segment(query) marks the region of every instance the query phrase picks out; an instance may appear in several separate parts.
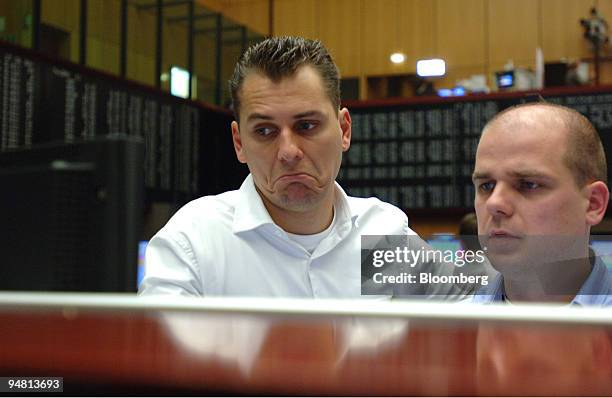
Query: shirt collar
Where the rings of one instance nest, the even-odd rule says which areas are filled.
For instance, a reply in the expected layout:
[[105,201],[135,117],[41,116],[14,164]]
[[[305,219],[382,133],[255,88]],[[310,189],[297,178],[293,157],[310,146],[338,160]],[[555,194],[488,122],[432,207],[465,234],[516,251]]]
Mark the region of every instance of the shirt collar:
[[[265,206],[261,197],[255,186],[253,178],[250,173],[242,184],[239,190],[239,197],[234,214],[233,225],[233,232],[236,233],[255,229],[263,225],[270,224],[275,225]],[[335,199],[334,203],[338,225],[343,225],[348,222],[357,225],[357,215],[353,215],[350,208],[347,195],[337,182],[335,182]]]
[[595,262],[593,267],[589,276],[574,299],[572,300],[572,304],[595,306],[603,306],[609,301],[612,294],[612,279],[605,264],[604,264],[599,257],[595,257]]
[[263,201],[255,187],[252,175],[250,173],[244,181],[239,189],[239,197],[234,214],[233,225],[233,232],[237,233],[254,229],[265,224],[275,224],[264,205]]
[[[612,293],[612,278],[607,268],[599,257],[595,257],[595,261],[590,274],[578,293],[570,304],[593,306],[602,306],[609,305]],[[499,302],[504,301],[504,295],[503,278],[500,273],[489,286],[476,293],[474,298],[474,302],[482,303]]]
[[503,278],[501,274],[497,274],[488,286],[484,287],[475,293],[473,301],[477,303],[484,303],[499,302],[504,301],[504,297]]

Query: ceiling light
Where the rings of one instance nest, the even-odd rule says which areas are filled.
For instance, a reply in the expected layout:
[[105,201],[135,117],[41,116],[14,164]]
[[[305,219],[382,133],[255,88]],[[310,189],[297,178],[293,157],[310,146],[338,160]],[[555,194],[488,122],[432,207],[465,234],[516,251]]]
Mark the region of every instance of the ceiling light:
[[426,59],[417,61],[416,70],[417,68],[417,75],[421,77],[439,76],[443,76],[445,73],[445,61],[441,59]]
[[399,52],[397,52],[392,54],[391,53],[390,59],[392,63],[399,64],[404,62],[406,58],[404,54]]

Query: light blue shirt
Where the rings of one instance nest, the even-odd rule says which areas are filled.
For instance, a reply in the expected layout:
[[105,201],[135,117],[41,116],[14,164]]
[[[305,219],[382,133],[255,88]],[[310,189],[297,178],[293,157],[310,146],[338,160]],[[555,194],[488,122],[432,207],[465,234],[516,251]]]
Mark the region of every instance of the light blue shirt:
[[[605,264],[601,261],[599,257],[596,257],[595,263],[589,276],[570,304],[585,306],[612,306],[612,277]],[[485,304],[504,301],[504,293],[503,278],[500,273],[490,284],[477,292],[472,299],[472,303]]]

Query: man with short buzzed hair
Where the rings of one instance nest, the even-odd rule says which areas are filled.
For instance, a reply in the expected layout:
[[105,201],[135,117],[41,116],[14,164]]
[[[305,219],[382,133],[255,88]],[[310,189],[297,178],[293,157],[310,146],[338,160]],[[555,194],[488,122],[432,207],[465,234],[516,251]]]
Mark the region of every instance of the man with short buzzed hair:
[[572,109],[557,105],[544,103],[530,103],[509,108],[494,117],[484,128],[477,150],[473,181],[476,189],[475,206],[481,243],[491,263],[502,275],[475,296],[474,302],[553,302],[586,305],[612,305],[612,279],[604,264],[596,257],[588,246],[591,227],[598,224],[605,215],[609,199],[605,153],[598,134],[592,125],[584,116]]

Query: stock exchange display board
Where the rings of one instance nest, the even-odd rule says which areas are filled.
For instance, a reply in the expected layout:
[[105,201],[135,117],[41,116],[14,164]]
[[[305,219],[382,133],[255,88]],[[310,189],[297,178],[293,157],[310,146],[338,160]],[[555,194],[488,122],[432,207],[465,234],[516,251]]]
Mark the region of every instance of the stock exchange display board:
[[[533,94],[509,93],[466,97],[449,100],[429,100],[425,103],[418,103],[418,99],[407,101],[385,101],[375,104],[360,103],[348,104],[353,123],[351,148],[344,156],[338,180],[350,195],[365,197],[375,196],[384,201],[390,202],[403,209],[468,209],[473,207],[474,189],[471,179],[476,150],[481,131],[487,121],[500,111],[510,106],[535,99]],[[606,150],[609,164],[612,157],[612,87],[549,90],[540,92],[546,101],[571,107],[588,117],[599,132]],[[509,131],[508,140],[513,139]]]
[[[66,62],[51,59],[24,49],[2,44],[0,50],[0,151],[29,147],[52,142],[71,142],[99,137],[134,136],[142,138],[145,144],[145,160],[144,164],[145,186],[155,197],[167,199],[178,194],[185,198],[192,198],[208,191],[206,177],[199,174],[203,166],[202,155],[210,151],[217,160],[211,162],[219,165],[218,173],[222,173],[221,160],[212,147],[222,145],[211,129],[225,127],[229,134],[230,113],[220,110],[216,111],[145,86],[126,81]],[[201,148],[202,143],[206,145],[206,149]]]

